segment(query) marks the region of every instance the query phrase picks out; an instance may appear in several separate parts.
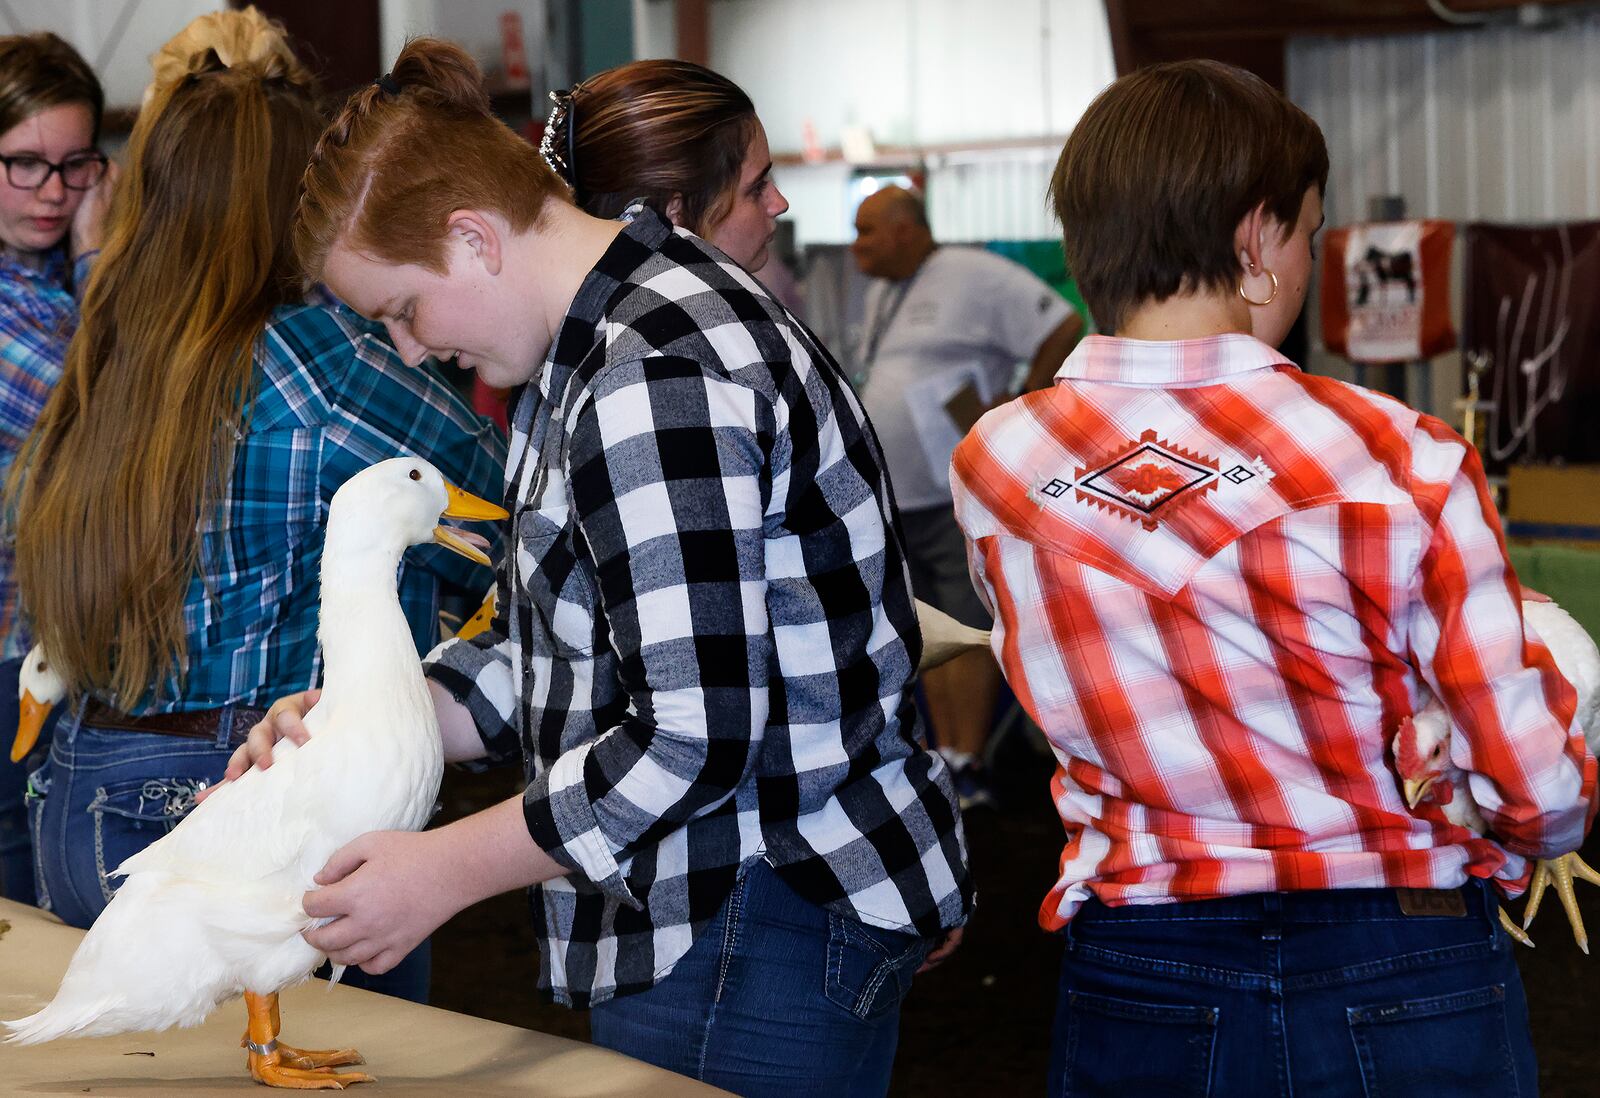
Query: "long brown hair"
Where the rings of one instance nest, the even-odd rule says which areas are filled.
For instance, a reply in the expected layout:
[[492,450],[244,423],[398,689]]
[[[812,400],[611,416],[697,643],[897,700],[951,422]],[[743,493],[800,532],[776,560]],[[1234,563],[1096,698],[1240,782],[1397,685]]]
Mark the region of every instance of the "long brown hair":
[[583,209],[599,217],[619,216],[629,199],[644,198],[664,213],[674,197],[681,201],[683,227],[707,237],[731,207],[742,164],[757,123],[756,109],[746,93],[726,77],[692,62],[655,58],[621,65],[585,80],[574,90],[559,127],[577,126],[572,134],[553,135],[551,146],[559,152],[570,149],[573,163],[564,165],[566,177]]
[[188,646],[182,605],[199,563],[199,521],[214,505],[232,469],[233,445],[252,387],[252,350],[273,308],[297,295],[299,284],[289,240],[296,184],[322,124],[311,89],[293,81],[278,59],[228,68],[207,48],[158,108],[142,112],[129,143],[129,166],[115,197],[106,242],[83,303],[81,325],[68,350],[64,373],[12,473],[8,491],[17,502],[17,575],[32,625],[70,689],[104,691],[127,709],[184,667]]
[[534,148],[492,115],[480,70],[463,49],[438,39],[420,38],[407,43],[389,75],[352,95],[316,146],[304,178],[295,231],[296,251],[309,278],[320,278],[329,251],[341,240],[350,248],[392,264],[416,264],[442,274],[445,270],[446,225],[450,214],[463,208],[499,212],[518,233],[534,226],[547,199],[566,200],[565,189]]

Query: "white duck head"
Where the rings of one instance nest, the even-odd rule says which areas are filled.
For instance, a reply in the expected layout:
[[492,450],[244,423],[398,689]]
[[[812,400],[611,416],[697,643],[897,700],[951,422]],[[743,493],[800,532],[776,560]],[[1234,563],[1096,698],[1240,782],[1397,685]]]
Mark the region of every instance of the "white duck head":
[[66,696],[66,685],[52,667],[44,652],[42,644],[36,644],[24,659],[20,672],[19,689],[19,703],[20,713],[16,736],[10,755],[11,762],[20,762],[32,749],[50,712]]
[[485,565],[491,563],[484,551],[488,542],[476,534],[439,524],[442,517],[475,520],[499,520],[508,516],[503,508],[478,498],[448,483],[428,461],[410,457],[385,460],[360,471],[339,488],[330,504],[325,565],[331,561],[365,562],[375,554],[396,559],[409,545],[432,541]]

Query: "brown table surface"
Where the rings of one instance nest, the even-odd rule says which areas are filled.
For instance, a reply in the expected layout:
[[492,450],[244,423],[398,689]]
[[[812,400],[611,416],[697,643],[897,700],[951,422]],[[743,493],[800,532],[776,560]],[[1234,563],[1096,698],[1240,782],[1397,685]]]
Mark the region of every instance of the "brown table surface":
[[[282,1040],[304,1048],[357,1047],[378,1082],[351,1087],[346,1093],[381,1098],[386,1095],[561,1096],[600,1098],[646,1094],[651,1098],[721,1095],[720,1090],[591,1045],[358,990],[317,981],[300,985],[281,995]],[[0,1043],[0,1095],[85,1094],[112,1096],[288,1094],[261,1088],[250,1079],[239,1042],[246,1020],[241,1000],[220,1006],[201,1027],[111,1037],[64,1040],[22,1048]],[[0,899],[0,921],[11,925],[0,937],[0,1018],[12,1019],[32,1013],[49,1001],[82,934],[41,910]]]

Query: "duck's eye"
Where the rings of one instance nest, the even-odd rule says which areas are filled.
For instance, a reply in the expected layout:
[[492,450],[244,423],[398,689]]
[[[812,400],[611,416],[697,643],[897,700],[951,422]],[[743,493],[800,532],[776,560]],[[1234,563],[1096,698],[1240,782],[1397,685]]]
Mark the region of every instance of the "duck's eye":
[[409,477],[414,481],[419,481],[423,478],[420,470],[414,468],[410,472]]
[[37,671],[41,673],[45,672],[47,669],[47,663],[41,662],[37,667]]

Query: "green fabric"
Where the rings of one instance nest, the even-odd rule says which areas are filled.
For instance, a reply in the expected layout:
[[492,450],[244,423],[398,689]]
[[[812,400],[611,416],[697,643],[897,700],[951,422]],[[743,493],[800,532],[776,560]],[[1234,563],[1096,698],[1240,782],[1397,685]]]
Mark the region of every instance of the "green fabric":
[[[586,77],[633,60],[633,0],[586,0],[584,4],[574,6],[578,24],[577,30],[580,42],[582,71]],[[539,35],[530,32],[536,41]]]
[[1051,286],[1071,303],[1085,323],[1087,332],[1094,330],[1091,316],[1075,281],[1068,271],[1060,240],[998,240],[989,242],[984,246],[989,250],[1022,265]]
[[1600,551],[1547,543],[1509,545],[1509,555],[1520,581],[1526,586],[1550,596],[1572,615],[1592,636],[1600,637]]

